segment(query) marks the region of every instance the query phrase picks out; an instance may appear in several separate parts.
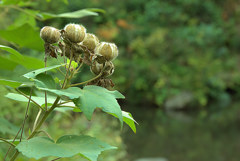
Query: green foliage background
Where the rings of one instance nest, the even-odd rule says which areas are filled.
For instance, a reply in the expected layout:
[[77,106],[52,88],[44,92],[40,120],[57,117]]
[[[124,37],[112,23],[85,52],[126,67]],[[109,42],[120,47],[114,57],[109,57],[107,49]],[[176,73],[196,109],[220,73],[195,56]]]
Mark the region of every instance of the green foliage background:
[[[70,0],[59,1],[55,0],[47,1],[38,1],[24,0],[28,5],[27,9],[20,2],[19,6],[26,9],[22,12],[10,7],[1,9],[0,16],[0,44],[9,45],[16,48],[26,56],[32,56],[43,60],[43,43],[39,37],[39,29],[47,24],[62,29],[66,23],[72,22],[84,24],[89,32],[95,33],[101,40],[115,42],[119,48],[119,59],[115,61],[116,67],[115,72],[112,78],[118,90],[124,93],[127,99],[121,102],[127,110],[133,113],[140,124],[137,135],[131,134],[127,128],[121,133],[123,140],[119,137],[120,131],[116,127],[117,122],[111,122],[97,115],[89,129],[89,122],[80,118],[73,118],[78,121],[84,121],[79,129],[71,129],[78,134],[83,129],[87,128],[87,133],[94,133],[101,136],[104,140],[106,134],[115,145],[121,147],[119,151],[113,154],[106,154],[108,160],[131,160],[142,157],[165,157],[170,160],[195,160],[215,160],[220,161],[229,160],[236,161],[240,157],[237,149],[240,140],[238,136],[240,130],[238,126],[239,121],[239,89],[240,75],[239,68],[240,34],[239,30],[240,4],[237,0],[214,0],[210,1],[192,0],[173,0],[169,1],[159,0],[124,0],[120,1],[106,0],[84,0],[78,1]],[[5,63],[14,61],[6,52],[0,51],[0,64],[6,64],[1,66],[1,78],[14,78],[21,79],[20,75],[31,69],[19,65],[19,60],[14,63]],[[13,102],[5,98],[1,98],[0,115],[20,125],[19,121],[23,116],[23,111],[25,104]],[[99,8],[107,11],[97,16],[86,17],[81,19],[61,18],[47,19],[45,12],[57,14],[79,10],[86,8]],[[64,114],[59,113],[54,117],[56,126],[51,130],[57,137],[63,132],[60,127],[62,123],[70,129],[72,120]],[[75,82],[83,81],[92,76],[86,73],[77,78]],[[8,89],[1,87],[1,95],[6,94]],[[15,4],[19,2],[14,0],[5,0],[4,2]],[[11,69],[16,74],[8,74]],[[101,120],[102,125],[96,124]],[[42,17],[38,15],[40,10]],[[138,151],[136,147],[142,147]],[[110,127],[105,130],[105,126]],[[104,129],[104,133],[100,132]]]

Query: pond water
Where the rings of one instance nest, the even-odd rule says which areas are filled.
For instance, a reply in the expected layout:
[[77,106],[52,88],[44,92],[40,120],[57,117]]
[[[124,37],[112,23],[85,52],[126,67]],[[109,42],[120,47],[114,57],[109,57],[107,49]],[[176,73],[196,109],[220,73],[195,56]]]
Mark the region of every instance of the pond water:
[[127,160],[136,161],[240,161],[240,152],[239,154],[240,146],[240,107],[238,103],[229,107],[222,109],[218,109],[210,107],[208,110],[188,111],[164,111],[158,108],[135,108],[131,109],[131,112],[140,125],[137,128],[137,134],[133,134],[130,130],[123,134],[124,141],[127,146],[128,155]]

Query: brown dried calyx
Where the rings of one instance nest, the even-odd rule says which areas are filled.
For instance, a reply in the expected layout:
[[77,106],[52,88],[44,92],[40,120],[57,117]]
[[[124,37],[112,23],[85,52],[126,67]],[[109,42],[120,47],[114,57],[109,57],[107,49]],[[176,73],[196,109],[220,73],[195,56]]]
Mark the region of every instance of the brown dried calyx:
[[52,43],[57,43],[60,39],[60,34],[59,30],[53,27],[49,26],[46,26],[42,28],[40,32],[40,37],[46,42],[44,43],[54,44]]

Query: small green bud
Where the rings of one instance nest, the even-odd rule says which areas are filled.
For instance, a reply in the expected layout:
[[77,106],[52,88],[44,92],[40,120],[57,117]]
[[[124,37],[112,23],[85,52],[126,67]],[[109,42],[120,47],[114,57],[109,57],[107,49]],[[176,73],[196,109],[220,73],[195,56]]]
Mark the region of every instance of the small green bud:
[[67,39],[68,38],[72,43],[78,43],[83,41],[86,35],[86,28],[84,26],[76,24],[70,24],[66,25],[64,29],[66,31],[65,35]]
[[88,48],[88,50],[93,51],[94,51],[94,50],[99,43],[99,41],[97,37],[93,34],[87,33],[85,38],[82,43],[82,44]]
[[113,43],[101,42],[95,49],[94,51],[96,55],[102,55],[107,61],[111,61],[115,59],[118,55],[118,51],[117,46]]
[[53,44],[54,43],[58,42],[60,39],[60,34],[59,30],[53,27],[49,26],[46,26],[42,28],[40,32],[40,37],[47,43]]

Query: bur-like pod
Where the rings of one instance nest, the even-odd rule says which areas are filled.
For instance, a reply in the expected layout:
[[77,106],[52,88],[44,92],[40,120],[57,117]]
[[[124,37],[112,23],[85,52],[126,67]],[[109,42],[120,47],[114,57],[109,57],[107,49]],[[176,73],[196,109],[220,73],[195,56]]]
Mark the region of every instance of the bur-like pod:
[[59,30],[53,27],[49,26],[46,26],[42,28],[40,32],[40,37],[47,43],[52,44],[58,42],[60,39],[60,34]]
[[65,37],[70,41],[73,43],[78,43],[83,41],[86,35],[86,28],[84,26],[76,24],[69,24],[67,25],[66,25],[64,29],[65,31]]
[[115,59],[118,55],[118,50],[117,46],[114,43],[102,42],[95,48],[94,52],[96,55],[100,55],[104,57],[107,61],[111,61]]
[[94,50],[99,43],[99,39],[93,34],[87,33],[85,38],[82,43],[83,46],[84,44],[85,48],[86,46],[88,50],[93,51],[94,51]]

